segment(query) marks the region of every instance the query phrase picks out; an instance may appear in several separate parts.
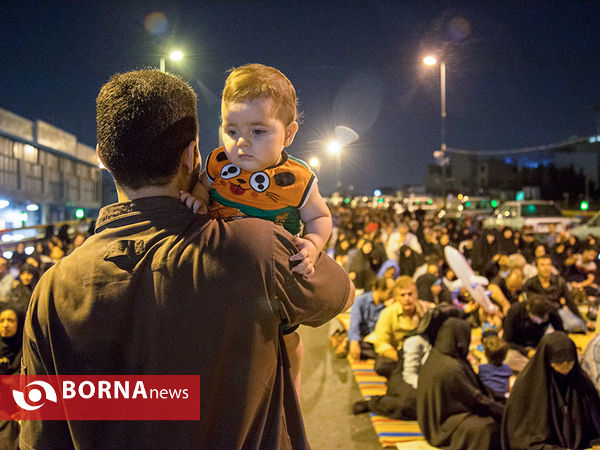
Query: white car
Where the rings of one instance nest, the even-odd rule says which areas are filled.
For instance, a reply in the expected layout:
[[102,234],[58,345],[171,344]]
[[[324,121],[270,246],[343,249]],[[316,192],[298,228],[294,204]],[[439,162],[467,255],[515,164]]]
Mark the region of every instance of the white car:
[[577,226],[569,230],[569,234],[574,236],[580,239],[584,239],[591,235],[596,237],[600,237],[600,212],[598,212],[588,221],[585,224]]
[[534,233],[539,234],[549,232],[548,226],[554,223],[556,231],[562,231],[566,230],[568,226],[574,223],[573,219],[563,216],[561,210],[551,201],[546,201],[536,200],[534,201],[513,201],[505,202],[498,208],[497,208],[492,216],[485,219],[483,223],[483,228],[497,228],[500,226],[509,227],[513,229],[520,230],[526,226],[531,227]]

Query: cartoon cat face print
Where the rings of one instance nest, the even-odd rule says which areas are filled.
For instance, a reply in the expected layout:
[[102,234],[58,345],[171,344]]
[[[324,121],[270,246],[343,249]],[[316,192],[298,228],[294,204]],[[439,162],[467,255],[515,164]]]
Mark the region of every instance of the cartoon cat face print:
[[[264,171],[258,171],[250,174],[243,172],[241,168],[232,163],[227,163],[221,168],[220,177],[216,182],[227,189],[243,203],[245,198],[255,198],[263,195],[275,203],[279,201],[280,195],[275,192],[277,187],[282,187],[291,186],[296,180],[295,175],[291,172],[282,167],[281,172],[277,172],[277,167],[270,170],[271,176]],[[216,156],[218,161],[222,161],[226,154],[223,152]]]

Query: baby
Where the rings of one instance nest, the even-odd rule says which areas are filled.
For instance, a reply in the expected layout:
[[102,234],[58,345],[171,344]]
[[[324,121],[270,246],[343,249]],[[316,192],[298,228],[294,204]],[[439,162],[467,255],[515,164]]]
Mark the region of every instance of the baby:
[[[331,214],[319,192],[315,176],[306,163],[287,154],[284,148],[291,145],[298,130],[297,97],[292,83],[278,69],[260,64],[248,64],[232,70],[226,80],[221,102],[222,134],[223,146],[212,151],[207,158],[206,167],[192,193],[181,192],[181,201],[195,212],[208,213],[212,216],[228,219],[250,216],[274,221],[294,235],[294,244],[300,250],[289,259],[298,263],[292,270],[305,277],[313,276],[316,259],[329,238],[332,228]],[[282,326],[286,346],[290,360],[291,370],[298,396],[300,396],[300,371],[302,356],[302,343],[295,327],[290,328]],[[298,236],[304,224],[304,236]]]
[[[307,277],[312,275],[316,258],[331,234],[332,226],[331,214],[319,192],[316,178],[306,163],[287,154],[284,148],[291,145],[298,130],[296,93],[292,83],[277,69],[259,64],[249,64],[232,70],[225,83],[221,104],[223,146],[211,152],[207,159],[206,167],[192,193],[181,193],[181,200],[195,212],[207,212],[214,217],[232,218],[247,216],[267,219],[282,225],[295,236],[293,241],[300,251],[289,259],[298,263],[292,270]],[[303,237],[297,236],[301,230],[301,223],[305,225]]]

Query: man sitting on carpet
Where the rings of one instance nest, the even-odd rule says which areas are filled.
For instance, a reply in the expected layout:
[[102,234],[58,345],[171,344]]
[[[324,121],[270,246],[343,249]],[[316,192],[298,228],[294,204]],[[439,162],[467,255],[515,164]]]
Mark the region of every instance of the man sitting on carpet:
[[396,281],[392,288],[394,303],[382,311],[375,327],[375,350],[377,354],[375,370],[379,375],[389,378],[396,365],[402,361],[402,347],[406,334],[415,329],[427,310],[431,308],[433,304],[418,299],[416,285],[412,278],[408,276],[401,276]]
[[349,348],[350,357],[354,360],[376,358],[373,342],[375,325],[379,317],[381,312],[386,306],[384,303],[388,296],[387,282],[386,278],[379,278],[373,281],[371,291],[362,294],[356,297],[351,311],[349,328],[348,332]]

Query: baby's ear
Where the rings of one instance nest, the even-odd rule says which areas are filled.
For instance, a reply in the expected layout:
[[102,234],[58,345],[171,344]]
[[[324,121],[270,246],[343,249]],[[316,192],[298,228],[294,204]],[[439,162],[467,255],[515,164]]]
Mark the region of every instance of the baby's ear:
[[287,147],[291,145],[298,130],[299,126],[297,122],[298,121],[292,121],[291,123],[286,126],[285,135],[284,146]]
[[217,154],[216,159],[219,163],[220,162],[227,160],[227,157],[224,151],[222,151],[218,154]]

